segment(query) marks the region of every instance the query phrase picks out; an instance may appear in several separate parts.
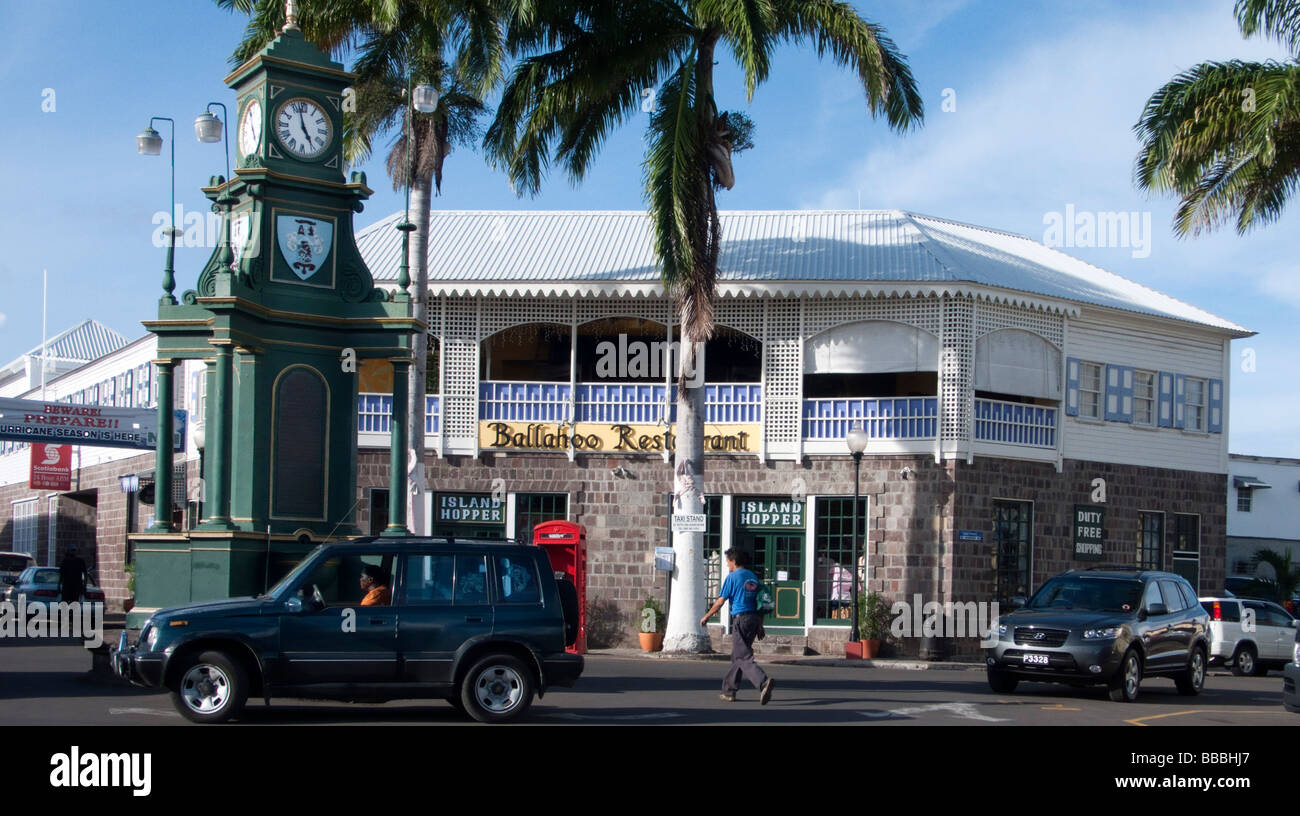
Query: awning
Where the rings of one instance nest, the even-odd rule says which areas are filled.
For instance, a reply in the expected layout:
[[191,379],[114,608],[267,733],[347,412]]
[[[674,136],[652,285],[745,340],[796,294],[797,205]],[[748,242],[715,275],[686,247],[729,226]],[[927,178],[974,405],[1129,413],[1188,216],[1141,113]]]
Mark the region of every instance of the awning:
[[1265,489],[1270,488],[1272,486],[1252,476],[1233,476],[1233,486],[1238,489]]

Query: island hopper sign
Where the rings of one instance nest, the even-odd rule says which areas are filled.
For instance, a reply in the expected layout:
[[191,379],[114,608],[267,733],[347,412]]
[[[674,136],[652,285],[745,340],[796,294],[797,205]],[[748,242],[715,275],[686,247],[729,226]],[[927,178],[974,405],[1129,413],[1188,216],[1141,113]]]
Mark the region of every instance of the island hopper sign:
[[[651,454],[675,450],[676,436],[672,429],[655,424],[580,423],[576,425],[541,423],[487,421],[479,423],[479,447],[486,450],[566,451],[572,446],[577,452],[626,453],[642,453]],[[758,453],[761,425],[755,424],[705,424],[703,447],[705,453]]]
[[[157,444],[157,410],[148,408],[121,408],[30,400],[0,399],[0,439],[24,442],[68,444],[144,449],[155,449]],[[188,412],[176,409],[173,424],[173,451],[184,451]]]

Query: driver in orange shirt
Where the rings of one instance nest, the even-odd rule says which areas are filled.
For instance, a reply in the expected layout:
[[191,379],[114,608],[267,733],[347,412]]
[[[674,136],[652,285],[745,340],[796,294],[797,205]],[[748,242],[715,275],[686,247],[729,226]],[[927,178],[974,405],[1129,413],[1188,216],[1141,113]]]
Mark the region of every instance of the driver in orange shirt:
[[362,574],[360,578],[360,587],[365,594],[361,602],[361,606],[382,606],[391,605],[392,598],[391,591],[386,585],[387,581],[387,576],[383,569],[376,565],[367,564],[362,567]]

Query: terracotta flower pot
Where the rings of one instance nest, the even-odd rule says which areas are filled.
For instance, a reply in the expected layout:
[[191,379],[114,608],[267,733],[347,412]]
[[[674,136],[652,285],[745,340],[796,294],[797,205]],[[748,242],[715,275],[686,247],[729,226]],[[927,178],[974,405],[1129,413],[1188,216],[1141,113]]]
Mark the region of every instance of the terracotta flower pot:
[[655,652],[662,651],[664,634],[663,632],[652,632],[654,633],[639,632],[638,636],[641,648],[646,652]]
[[881,643],[881,640],[863,640],[856,642],[845,642],[845,655],[847,659],[870,659],[878,656]]

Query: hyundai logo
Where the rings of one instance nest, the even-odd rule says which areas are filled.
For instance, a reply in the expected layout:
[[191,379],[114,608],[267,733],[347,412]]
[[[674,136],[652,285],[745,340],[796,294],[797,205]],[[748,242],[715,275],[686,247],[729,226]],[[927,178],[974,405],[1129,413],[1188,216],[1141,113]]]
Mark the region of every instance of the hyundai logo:
[[1045,632],[1038,632],[1033,636],[1037,640],[1044,640],[1047,636]]

